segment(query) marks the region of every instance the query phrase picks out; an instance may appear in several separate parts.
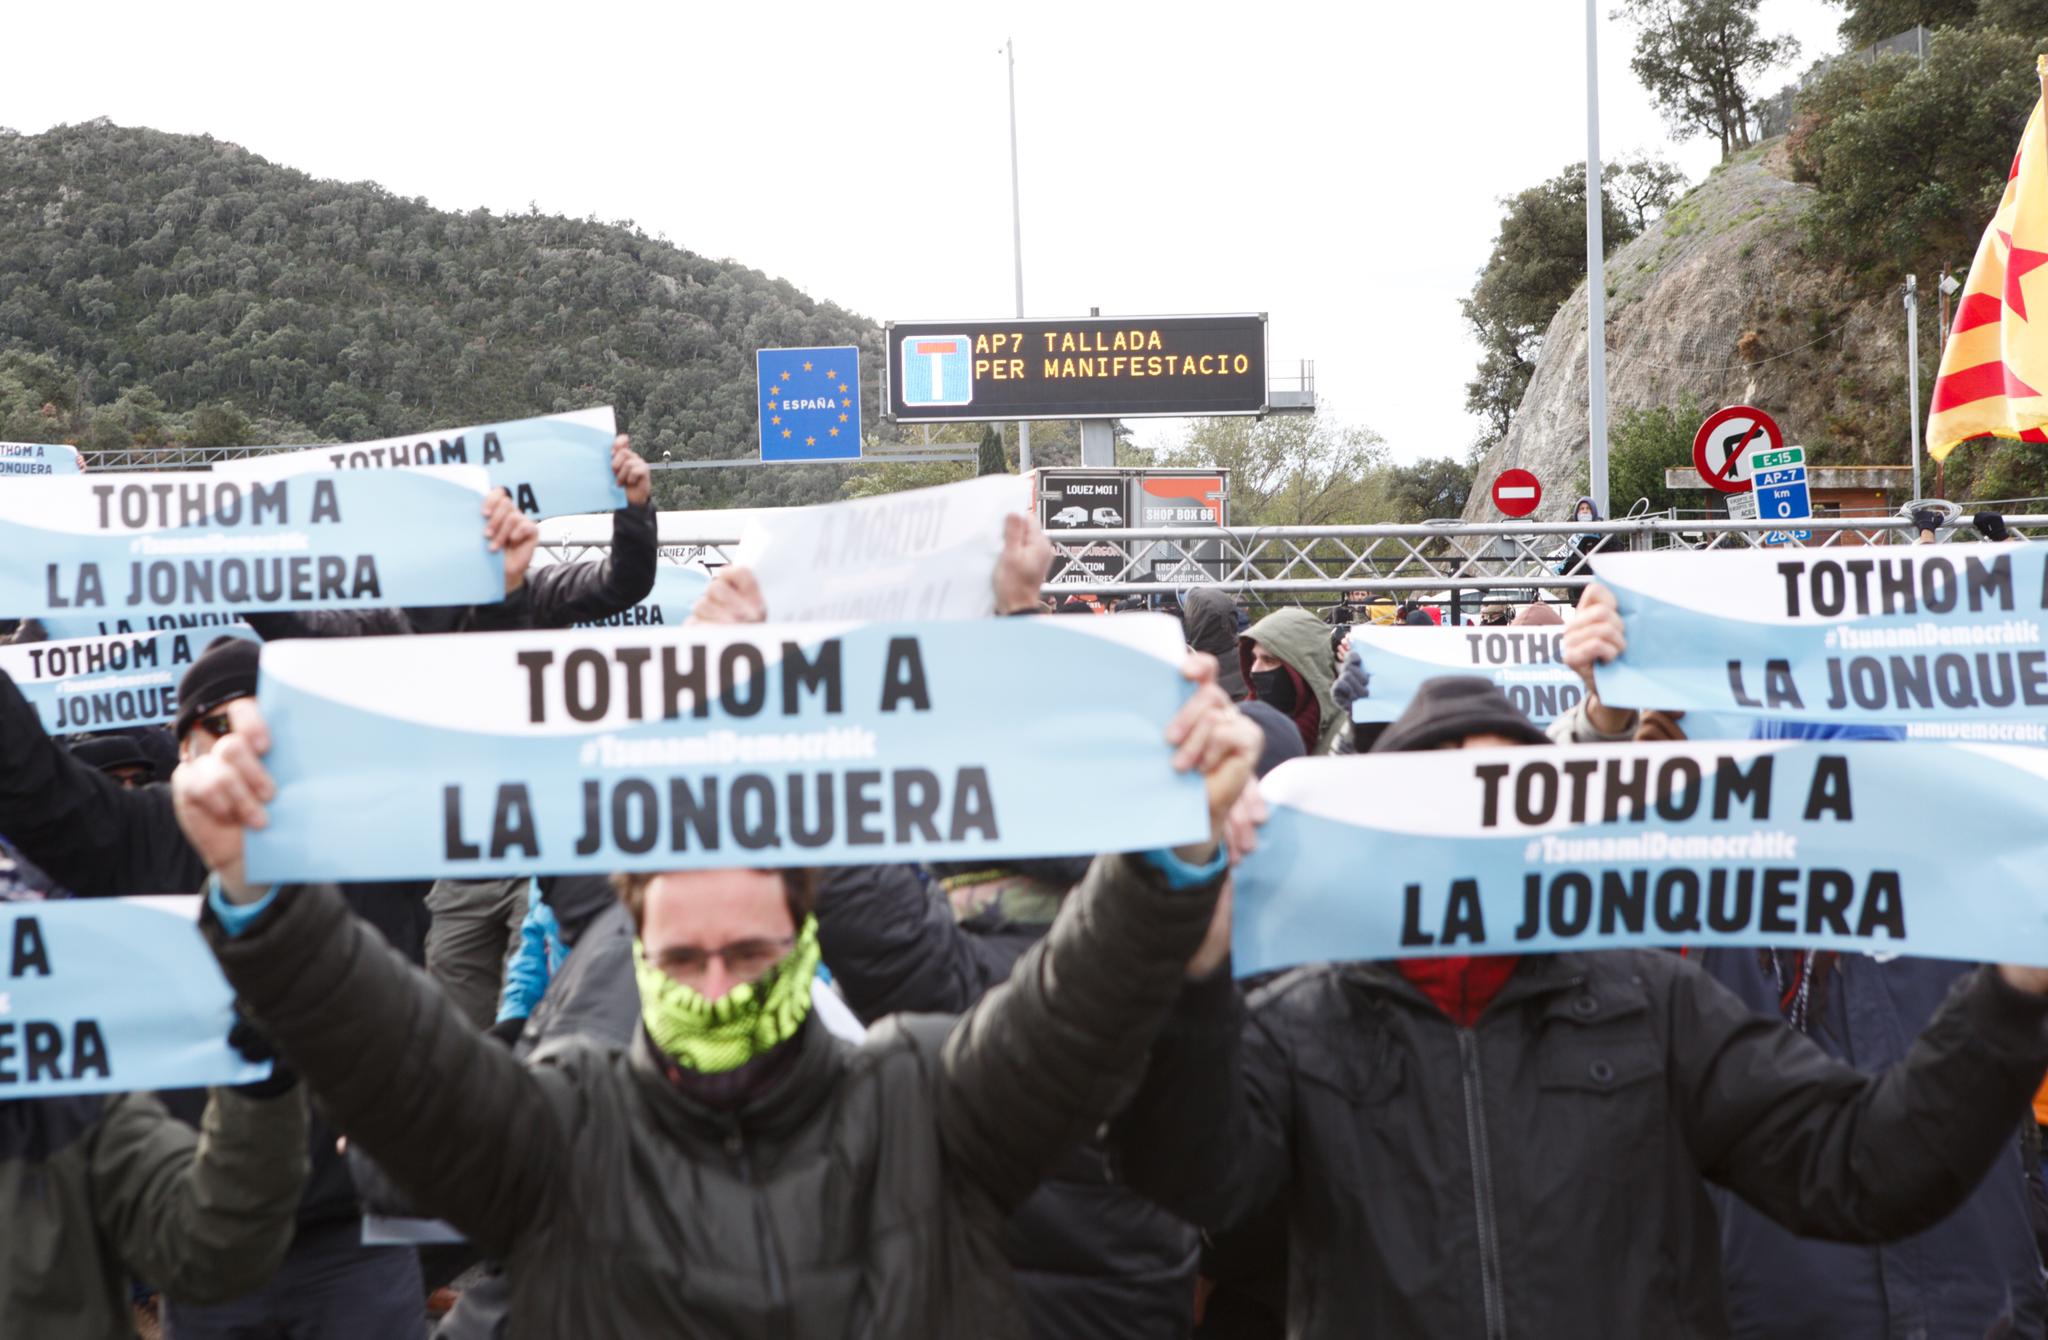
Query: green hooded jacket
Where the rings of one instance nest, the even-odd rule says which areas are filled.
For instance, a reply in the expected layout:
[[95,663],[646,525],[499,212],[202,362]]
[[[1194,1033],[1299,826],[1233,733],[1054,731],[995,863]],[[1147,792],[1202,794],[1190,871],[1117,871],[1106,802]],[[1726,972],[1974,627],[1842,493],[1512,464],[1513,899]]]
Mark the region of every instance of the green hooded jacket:
[[1332,629],[1303,608],[1285,608],[1268,615],[1253,624],[1239,639],[1240,666],[1247,686],[1252,683],[1252,643],[1262,645],[1301,679],[1294,710],[1289,714],[1302,731],[1306,750],[1311,754],[1326,753],[1342,722],[1331,693],[1336,671],[1330,637]]

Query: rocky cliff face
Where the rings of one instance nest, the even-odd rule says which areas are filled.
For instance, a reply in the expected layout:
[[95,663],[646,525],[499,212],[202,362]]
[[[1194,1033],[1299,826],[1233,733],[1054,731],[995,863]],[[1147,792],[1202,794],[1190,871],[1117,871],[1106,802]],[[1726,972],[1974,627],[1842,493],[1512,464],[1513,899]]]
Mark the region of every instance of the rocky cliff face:
[[[1903,311],[1894,297],[1855,292],[1802,251],[1800,219],[1813,188],[1790,181],[1779,140],[1727,162],[1606,263],[1609,423],[1626,411],[1677,404],[1690,392],[1705,408],[1743,402],[1766,408],[1817,465],[1905,463],[1909,433]],[[1500,470],[1519,464],[1543,480],[1544,500],[1536,519],[1564,519],[1587,470],[1587,299],[1584,284],[1553,318],[1527,393],[1505,437],[1483,456],[1467,519],[1498,519],[1486,487]],[[1933,302],[1931,276],[1923,276],[1923,301]],[[1623,513],[1635,499],[1616,497],[1613,509]],[[1923,347],[1935,323],[1923,315]]]

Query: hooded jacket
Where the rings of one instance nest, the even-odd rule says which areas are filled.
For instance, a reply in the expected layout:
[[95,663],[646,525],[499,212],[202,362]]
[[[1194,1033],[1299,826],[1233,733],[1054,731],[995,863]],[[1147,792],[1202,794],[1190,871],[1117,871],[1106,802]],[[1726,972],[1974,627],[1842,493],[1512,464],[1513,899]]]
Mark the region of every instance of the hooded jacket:
[[135,1335],[127,1281],[140,1277],[178,1301],[201,1303],[227,1299],[264,1285],[284,1257],[294,1232],[294,1211],[306,1173],[306,1103],[297,1088],[271,1099],[228,1090],[213,1090],[201,1132],[173,1118],[147,1093],[0,1101],[0,1335],[58,1340],[118,1340]]
[[465,1023],[434,987],[353,922],[330,888],[283,889],[241,934],[230,939],[208,912],[204,925],[227,977],[283,1053],[346,1130],[426,1212],[441,1215],[504,1265],[512,1286],[511,1337],[713,1334],[742,1340],[808,1336],[1017,1337],[1023,1333],[1001,1241],[1003,1221],[1060,1154],[1098,1126],[1128,1090],[1212,915],[1221,877],[1178,889],[1144,860],[1102,858],[1048,935],[963,1018],[900,1018],[874,1030],[859,1047],[833,1039],[814,1014],[801,1030],[787,1075],[735,1111],[712,1111],[690,1100],[639,1028],[625,1053],[583,1040],[538,1052],[528,1068]]
[[1246,682],[1242,675],[1237,648],[1239,637],[1235,603],[1226,591],[1214,587],[1201,586],[1191,589],[1184,599],[1182,616],[1185,638],[1191,649],[1212,655],[1218,662],[1218,683],[1235,703],[1244,701],[1247,695]]
[[1283,664],[1294,680],[1296,701],[1291,716],[1302,733],[1304,746],[1311,755],[1326,752],[1339,727],[1348,725],[1336,709],[1331,691],[1336,675],[1329,628],[1304,609],[1288,608],[1276,611],[1257,621],[1238,639],[1239,667],[1247,685],[1252,684],[1253,643],[1258,643]]

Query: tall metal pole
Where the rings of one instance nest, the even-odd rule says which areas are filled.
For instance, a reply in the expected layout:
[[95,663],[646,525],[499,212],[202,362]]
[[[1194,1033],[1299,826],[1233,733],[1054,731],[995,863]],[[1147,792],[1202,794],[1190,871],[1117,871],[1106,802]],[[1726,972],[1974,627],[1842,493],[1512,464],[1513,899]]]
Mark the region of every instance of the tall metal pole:
[[1921,442],[1918,379],[1917,324],[1917,275],[1909,274],[1906,279],[1904,294],[1904,304],[1907,316],[1907,335],[1911,437],[1909,444],[1909,455],[1912,465],[1913,497],[1916,501],[1922,497],[1921,490],[1920,460]]
[[1609,504],[1605,319],[1603,205],[1599,135],[1597,53],[1597,0],[1586,0],[1587,155],[1586,174],[1588,318],[1588,410],[1590,491],[1603,517],[1612,516]]
[[[1005,51],[1008,70],[1009,92],[1010,139],[1012,162],[1013,227],[1013,251],[1015,271],[1016,315],[1021,319],[1025,313],[1021,243],[1021,207],[1016,109],[1015,98],[1014,44],[1012,39],[1006,39]],[[1019,472],[1029,472],[1032,468],[1029,420],[1019,421]]]

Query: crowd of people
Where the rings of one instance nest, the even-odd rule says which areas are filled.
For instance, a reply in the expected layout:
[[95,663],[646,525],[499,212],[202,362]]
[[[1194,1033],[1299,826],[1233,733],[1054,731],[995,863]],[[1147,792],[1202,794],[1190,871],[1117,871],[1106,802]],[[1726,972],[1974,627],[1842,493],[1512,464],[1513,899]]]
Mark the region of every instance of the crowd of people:
[[[1188,692],[1157,747],[1203,786],[1208,834],[1173,849],[939,863],[268,886],[245,875],[245,839],[268,821],[272,732],[256,699],[261,642],[223,637],[185,671],[176,723],[60,741],[0,672],[0,897],[16,902],[198,891],[202,932],[238,1002],[233,1044],[272,1069],[259,1083],[194,1092],[0,1099],[0,1337],[332,1338],[538,1336],[1178,1338],[1392,1336],[2048,1337],[2047,1221],[2033,1103],[2048,1066],[2048,969],[1794,950],[1686,948],[1334,962],[1242,979],[1231,968],[1232,867],[1262,842],[1261,776],[1302,756],[1684,739],[1682,716],[1603,705],[1595,673],[1628,646],[1616,600],[1595,583],[1563,614],[1540,601],[1480,618],[1560,630],[1585,698],[1545,730],[1483,678],[1429,680],[1390,725],[1354,726],[1350,706],[1372,692],[1371,652],[1306,608],[1251,613],[1221,587],[1194,587],[1180,601]],[[648,597],[657,561],[646,465],[621,437],[612,466],[627,495],[604,560],[533,567],[537,530],[500,493],[484,507],[484,539],[505,557],[506,599],[469,608],[251,614],[260,640],[557,628],[613,617]],[[1027,515],[1008,518],[992,584],[998,617],[1084,612],[1043,598],[1052,547]],[[745,625],[775,616],[745,567],[724,567],[698,602],[694,622]],[[365,1243],[364,1215],[451,1225],[459,1244]],[[1897,730],[1776,724],[1761,734],[1898,738]],[[1428,610],[1391,603],[1359,621],[1435,625]]]

